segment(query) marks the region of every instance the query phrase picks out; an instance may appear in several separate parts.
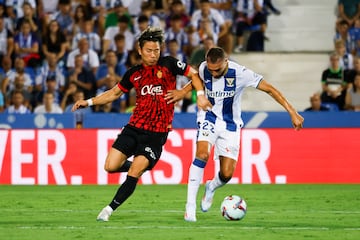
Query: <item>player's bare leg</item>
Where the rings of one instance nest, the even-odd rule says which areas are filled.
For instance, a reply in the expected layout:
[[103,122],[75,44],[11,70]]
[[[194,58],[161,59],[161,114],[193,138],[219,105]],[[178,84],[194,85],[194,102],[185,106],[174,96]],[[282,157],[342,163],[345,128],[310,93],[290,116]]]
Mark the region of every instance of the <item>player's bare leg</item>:
[[126,172],[128,171],[131,165],[131,161],[127,160],[128,157],[124,154],[118,150],[114,148],[111,148],[109,152],[105,161],[105,165],[104,167],[105,171],[110,172],[108,173]]

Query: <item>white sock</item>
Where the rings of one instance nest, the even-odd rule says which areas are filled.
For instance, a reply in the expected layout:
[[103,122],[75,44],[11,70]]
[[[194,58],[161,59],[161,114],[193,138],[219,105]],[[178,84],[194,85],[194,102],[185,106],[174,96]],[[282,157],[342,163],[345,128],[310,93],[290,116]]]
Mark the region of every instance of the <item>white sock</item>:
[[219,179],[219,174],[220,173],[216,174],[214,178],[210,181],[209,188],[211,191],[215,191],[217,188],[221,187],[226,184],[225,182],[221,181],[220,177]]
[[187,206],[189,205],[196,208],[196,202],[198,190],[204,174],[204,168],[206,164],[207,163],[198,159],[195,159],[191,165],[189,171],[188,183],[187,194]]
[[108,212],[112,213],[114,211],[108,204],[105,208]]

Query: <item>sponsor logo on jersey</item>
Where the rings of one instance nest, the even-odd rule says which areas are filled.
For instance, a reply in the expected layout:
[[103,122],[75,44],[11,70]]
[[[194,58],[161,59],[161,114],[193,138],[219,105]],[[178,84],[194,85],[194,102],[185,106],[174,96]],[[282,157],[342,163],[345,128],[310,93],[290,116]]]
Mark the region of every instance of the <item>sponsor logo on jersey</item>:
[[235,95],[235,91],[211,91],[207,90],[207,96],[213,98],[226,98],[233,97]]
[[233,87],[234,86],[234,82],[235,78],[225,78],[227,87]]
[[150,95],[163,95],[163,91],[161,85],[157,86],[149,85],[144,85],[146,86],[142,87],[141,91],[141,95],[145,95],[149,94]]

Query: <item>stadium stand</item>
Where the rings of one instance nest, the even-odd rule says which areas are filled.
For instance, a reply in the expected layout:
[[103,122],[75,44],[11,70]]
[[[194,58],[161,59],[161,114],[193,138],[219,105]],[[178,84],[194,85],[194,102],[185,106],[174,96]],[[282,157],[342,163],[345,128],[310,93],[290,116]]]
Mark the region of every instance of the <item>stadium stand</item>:
[[[336,18],[335,11],[337,0],[320,0],[316,1],[308,0],[274,0],[274,5],[281,10],[281,15],[270,14],[268,20],[267,36],[270,40],[265,42],[265,52],[257,53],[250,53],[232,54],[230,57],[241,64],[259,72],[269,81],[281,89],[298,110],[305,109],[309,104],[308,100],[310,95],[315,92],[319,91],[321,86],[320,82],[321,72],[327,65],[328,54],[333,48],[333,40]],[[243,100],[243,111],[284,111],[263,93],[257,92],[251,93],[256,95],[258,101],[252,101],[246,96],[253,90],[249,89],[246,93]],[[65,0],[59,2],[69,2]],[[70,52],[68,48],[67,55]],[[128,1],[121,1],[125,3]]]
[[[234,55],[233,59],[245,66],[251,69],[258,70],[259,73],[263,75],[265,79],[279,88],[299,111],[303,110],[309,106],[309,96],[318,91],[321,90],[321,75],[322,71],[328,64],[328,53],[241,53],[243,54]],[[244,93],[242,105],[243,111],[285,111],[277,104],[266,94],[254,89],[248,88]]]
[[337,0],[319,0],[315,1],[311,0],[277,0],[273,2],[281,11],[281,15],[270,15],[268,18],[268,24],[267,35],[270,40],[265,42],[265,51],[270,52],[325,52],[333,49],[333,41],[336,18],[335,9],[337,5]]

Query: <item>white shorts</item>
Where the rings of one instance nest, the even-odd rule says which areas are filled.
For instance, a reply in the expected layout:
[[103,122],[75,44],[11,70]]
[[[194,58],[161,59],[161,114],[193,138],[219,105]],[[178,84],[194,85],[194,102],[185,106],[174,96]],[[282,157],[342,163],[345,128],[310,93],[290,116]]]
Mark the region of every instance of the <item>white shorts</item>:
[[240,136],[241,128],[239,127],[237,131],[233,132],[226,129],[226,124],[214,124],[206,120],[199,121],[198,130],[197,141],[206,141],[210,144],[209,149],[214,145],[214,160],[218,160],[220,156],[228,157],[237,161],[239,153],[240,147]]

